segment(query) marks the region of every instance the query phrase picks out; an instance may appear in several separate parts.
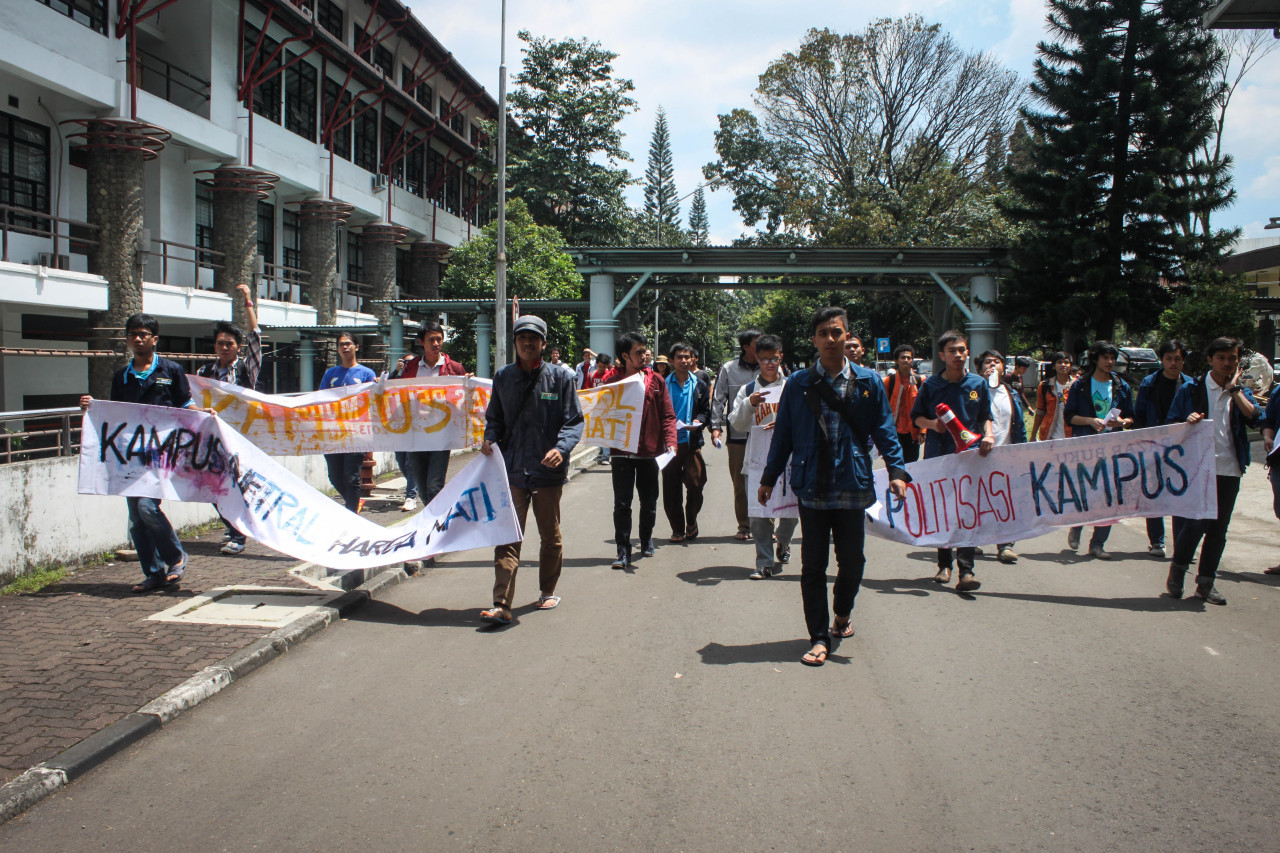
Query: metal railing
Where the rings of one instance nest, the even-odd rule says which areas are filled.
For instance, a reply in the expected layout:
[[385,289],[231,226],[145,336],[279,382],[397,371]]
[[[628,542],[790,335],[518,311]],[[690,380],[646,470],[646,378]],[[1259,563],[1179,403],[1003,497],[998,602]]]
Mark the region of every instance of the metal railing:
[[[157,239],[152,238],[151,245],[160,247],[158,254],[153,248],[151,255],[159,255],[160,267],[160,276],[159,283],[168,284],[170,263],[185,264],[193,264],[195,268],[193,286],[199,286],[199,269],[222,270],[223,266],[221,262],[226,256],[223,252],[174,241]],[[177,254],[172,250],[180,250]]]
[[266,263],[259,277],[258,297],[296,304],[309,304],[309,292],[307,287],[311,277],[309,272],[292,266]]
[[[9,412],[0,412],[0,464],[6,464],[34,459],[76,455],[79,451],[82,413],[79,407],[67,407]],[[17,421],[20,427],[15,430],[9,426]]]
[[342,310],[364,313],[365,301],[376,297],[372,286],[353,279],[342,279],[340,285],[338,308]]
[[138,49],[142,89],[182,108],[192,112],[207,114],[207,105],[210,100],[211,83],[148,51]]
[[[33,211],[29,209],[12,205],[0,204],[0,259],[9,263],[10,232],[49,239],[53,242],[51,254],[56,260],[64,248],[68,253],[78,250],[82,253],[87,252],[89,248],[98,244],[96,237],[99,229],[90,223]],[[31,262],[20,259],[19,263]]]

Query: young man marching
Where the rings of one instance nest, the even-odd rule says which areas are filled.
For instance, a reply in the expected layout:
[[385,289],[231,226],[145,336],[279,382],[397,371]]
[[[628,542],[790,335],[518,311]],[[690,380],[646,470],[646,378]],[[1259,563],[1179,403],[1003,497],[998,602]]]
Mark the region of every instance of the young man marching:
[[[881,378],[873,371],[851,364],[843,353],[848,330],[846,312],[839,307],[824,307],[815,312],[809,324],[819,363],[792,376],[783,388],[768,459],[756,496],[761,504],[767,503],[787,461],[791,459],[791,486],[798,499],[802,532],[801,587],[804,612],[812,649],[801,658],[806,665],[822,666],[833,646],[833,640],[853,636],[851,614],[865,569],[865,509],[876,501],[869,446],[873,440],[886,462],[893,494],[902,498],[909,482]],[[826,573],[833,537],[838,573],[833,589],[835,621],[830,625]]]
[[1072,367],[1071,357],[1066,352],[1055,352],[1049,358],[1054,370],[1054,375],[1045,379],[1037,386],[1034,418],[1032,430],[1032,440],[1041,441],[1071,437],[1071,427],[1064,420],[1065,401],[1073,380],[1071,375]]
[[[942,373],[933,375],[922,384],[912,414],[915,425],[926,430],[924,459],[948,455],[957,452],[956,444],[946,426],[937,416],[937,404],[946,404],[958,420],[972,431],[982,436],[977,452],[983,456],[989,454],[995,445],[988,386],[985,379],[968,371],[968,340],[962,332],[951,330],[939,337],[938,350],[944,359],[945,367]],[[972,591],[981,587],[974,573],[975,547],[962,547],[957,549],[937,548],[938,571],[934,580],[942,585],[950,582],[954,555],[959,568],[956,590]]]
[[[439,376],[466,376],[465,367],[442,352],[444,337],[443,327],[436,321],[424,321],[415,339],[422,350],[422,355],[413,355],[399,359],[390,379]],[[432,451],[409,451],[408,462],[412,469],[418,496],[423,506],[429,504],[443,487],[447,476],[450,454],[448,450]],[[412,511],[418,507],[407,499],[402,509]]]
[[[125,339],[133,355],[132,360],[112,377],[109,400],[115,401],[180,408],[195,408],[184,369],[174,361],[159,357],[156,351],[159,335],[159,322],[149,315],[140,313],[130,316],[125,323]],[[161,500],[147,497],[126,497],[130,526],[130,533],[145,579],[131,589],[135,593],[145,593],[178,583],[184,575],[188,558],[174,529],[160,507]],[[86,410],[93,398],[86,394],[79,399],[82,410]]]
[[[1063,415],[1073,429],[1073,438],[1132,427],[1134,412],[1130,388],[1113,370],[1120,351],[1115,345],[1107,341],[1096,341],[1088,352],[1087,370],[1070,388]],[[1110,525],[1094,527],[1089,546],[1089,555],[1097,559],[1110,560],[1112,556],[1103,549],[1111,531]],[[1073,551],[1079,548],[1082,526],[1069,528],[1068,547]],[[1111,416],[1112,411],[1119,411],[1117,419]]]
[[615,449],[609,455],[614,496],[614,523],[617,554],[611,568],[626,569],[632,565],[631,532],[633,489],[639,496],[639,530],[641,551],[644,556],[652,556],[655,551],[653,532],[656,523],[659,477],[656,457],[666,452],[675,452],[677,446],[676,421],[666,383],[643,362],[648,347],[639,332],[626,332],[616,340],[617,364],[602,378],[602,384],[610,384],[640,372],[646,385],[640,424],[638,449],[634,454]]
[[729,472],[734,494],[734,508],[737,525],[734,539],[744,541],[750,538],[750,520],[747,510],[747,483],[741,474],[745,457],[746,436],[733,428],[728,419],[732,405],[740,388],[754,379],[759,370],[755,347],[756,341],[762,333],[754,328],[738,332],[737,338],[741,351],[738,358],[726,361],[721,367],[715,383],[712,402],[712,440],[717,446],[727,427],[726,445]]
[[[501,368],[494,377],[481,452],[490,456],[494,444],[500,446],[520,527],[524,530],[528,509],[532,505],[541,544],[539,556],[540,595],[537,609],[550,610],[561,602],[555,593],[562,566],[562,543],[559,524],[562,489],[567,479],[570,454],[583,435],[584,422],[573,375],[565,369],[542,361],[547,331],[544,320],[528,314],[517,319],[514,325],[516,362]],[[495,579],[492,609],[480,612],[481,620],[506,625],[512,621],[511,609],[522,542],[516,542],[495,547]]]
[[883,380],[895,421],[895,426],[905,462],[909,464],[919,460],[920,446],[924,441],[926,433],[914,425],[910,415],[922,381],[914,368],[915,350],[910,344],[903,344],[894,349],[895,372]]
[[700,450],[704,442],[703,432],[710,424],[710,396],[708,387],[691,372],[693,361],[692,346],[680,341],[670,348],[670,363],[675,367],[665,380],[677,422],[688,425],[677,430],[677,456],[662,470],[662,488],[664,509],[672,530],[670,541],[676,543],[696,539],[699,534],[697,519],[703,504],[703,493],[707,480],[707,469]]
[[1209,519],[1184,519],[1176,540],[1166,588],[1171,598],[1182,598],[1185,574],[1203,538],[1195,595],[1204,602],[1225,606],[1226,600],[1213,586],[1225,546],[1228,527],[1240,488],[1240,479],[1250,463],[1250,444],[1246,427],[1258,425],[1260,413],[1251,392],[1240,384],[1240,340],[1233,338],[1217,338],[1205,349],[1210,369],[1205,375],[1186,382],[1176,392],[1168,413],[1168,423],[1212,420],[1216,481],[1217,517]]
[[[774,430],[779,402],[775,394],[771,403],[766,401],[764,392],[771,389],[781,389],[787,380],[781,372],[783,353],[781,338],[771,334],[766,334],[757,339],[757,355],[760,367],[760,376],[739,390],[730,415],[730,423],[735,430],[749,433],[754,425],[766,430]],[[792,537],[799,522],[799,518],[783,517],[777,519],[776,548],[774,519],[765,517],[750,517],[752,535],[756,549],[755,571],[748,578],[755,580],[766,579],[780,573],[783,565],[790,561]],[[748,473],[749,459],[744,464],[743,476]]]
[[[1177,390],[1192,378],[1182,373],[1186,354],[1186,346],[1180,340],[1166,340],[1156,350],[1163,369],[1144,378],[1138,387],[1134,413],[1134,427],[1140,429],[1167,424],[1167,416]],[[1148,553],[1162,560],[1166,556],[1165,541],[1165,527],[1163,517],[1146,518],[1149,543]],[[1174,517],[1172,537],[1175,544],[1181,530],[1181,519]]]
[[[197,376],[208,378],[250,389],[256,389],[262,361],[261,337],[257,326],[256,314],[249,285],[241,284],[236,288],[244,302],[248,333],[228,321],[219,321],[214,325],[217,360],[203,364],[196,371]],[[226,528],[225,543],[220,550],[222,554],[237,555],[245,551],[247,537],[219,513],[219,517]],[[244,358],[239,358],[243,346],[245,354]]]

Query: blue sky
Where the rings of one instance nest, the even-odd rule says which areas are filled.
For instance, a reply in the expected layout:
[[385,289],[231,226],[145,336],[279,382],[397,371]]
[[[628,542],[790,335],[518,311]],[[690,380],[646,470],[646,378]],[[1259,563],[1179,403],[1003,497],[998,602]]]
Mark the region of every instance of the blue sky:
[[[702,183],[701,167],[715,158],[713,135],[719,114],[738,107],[751,108],[756,79],[771,60],[798,46],[809,27],[824,27],[854,33],[876,18],[915,13],[942,25],[965,50],[988,51],[1029,81],[1047,10],[1042,0],[881,0],[733,0],[507,0],[507,64],[511,78],[520,70],[520,43],[515,34],[522,29],[553,38],[586,37],[619,54],[615,74],[633,79],[639,109],[623,123],[633,174],[642,174],[656,111],[661,104],[669,118],[678,192],[683,196]],[[1217,217],[1220,227],[1240,226],[1246,237],[1270,236],[1261,229],[1271,215],[1280,216],[1280,155],[1273,141],[1280,130],[1280,57],[1279,50],[1260,63],[1242,83],[1229,112],[1223,147],[1235,157],[1236,204]],[[500,0],[466,3],[455,0],[407,0],[417,16],[496,98],[497,94]],[[723,191],[707,194],[712,241],[726,244],[747,229],[732,208],[732,193]],[[642,193],[636,186],[628,196],[638,207]],[[689,199],[680,205],[687,223]]]

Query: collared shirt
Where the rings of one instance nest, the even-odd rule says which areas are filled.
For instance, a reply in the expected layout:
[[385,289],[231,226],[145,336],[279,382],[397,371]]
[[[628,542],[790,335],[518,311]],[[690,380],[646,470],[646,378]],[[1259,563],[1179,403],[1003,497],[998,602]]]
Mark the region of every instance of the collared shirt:
[[159,364],[159,358],[158,353],[153,353],[153,358],[145,370],[140,372],[135,369],[134,362],[130,360],[125,370],[124,381],[127,383],[130,377],[134,377],[139,383],[145,382],[152,374]]
[[[836,491],[835,486],[836,472],[834,468],[824,474],[822,484],[813,500],[804,500],[805,506],[815,509],[849,509],[866,508],[864,496],[854,491]],[[823,401],[822,410],[826,439],[831,458],[835,458],[839,451],[838,443],[840,430],[843,420],[839,411],[831,409]],[[849,360],[845,357],[840,372],[830,375],[820,361],[816,361],[816,369],[820,377],[830,385],[838,397],[843,399],[848,385],[852,380],[852,370]]]
[[1066,395],[1071,386],[1071,382],[1060,383],[1054,378],[1051,382],[1057,399],[1052,426],[1047,437],[1050,440],[1066,437],[1064,417]]
[[422,377],[433,377],[441,375],[441,371],[444,361],[443,355],[440,356],[434,365],[427,365],[425,359],[421,360],[418,367],[417,376]]
[[189,408],[195,406],[183,368],[175,362],[165,359],[154,353],[151,361],[142,372],[135,369],[131,360],[113,376],[110,396],[112,400],[150,405]]
[[1205,376],[1205,388],[1207,393],[1209,408],[1209,416],[1213,421],[1215,467],[1217,476],[1241,477],[1241,473],[1235,449],[1231,426],[1231,415],[1233,407],[1231,396],[1224,386],[1219,386],[1210,373]]
[[1015,413],[1014,403],[1010,394],[1016,393],[1006,385],[1000,385],[989,389],[994,445],[1001,446],[1009,443],[1013,417]]
[[[934,374],[922,384],[912,414],[913,420],[920,417],[937,418],[936,406],[941,403],[947,405],[958,420],[971,431],[979,435],[983,433],[985,423],[991,419],[990,390],[984,377],[968,372],[958,381],[950,381],[944,372]],[[924,459],[932,458],[955,453],[955,443],[949,431],[940,433],[931,430],[927,433],[924,448]]]
[[[692,421],[692,411],[698,380],[692,373],[688,374],[685,383],[681,386],[674,371],[665,380],[667,384],[675,416],[679,422],[687,424]],[[687,444],[689,440],[689,430],[681,427],[677,432],[677,444]]]

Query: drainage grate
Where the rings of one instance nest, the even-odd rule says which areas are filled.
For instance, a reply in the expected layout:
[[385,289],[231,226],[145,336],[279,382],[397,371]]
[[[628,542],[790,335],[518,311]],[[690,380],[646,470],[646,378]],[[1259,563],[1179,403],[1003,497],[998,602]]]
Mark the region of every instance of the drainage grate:
[[318,590],[245,586],[235,586],[215,589],[150,616],[148,620],[194,624],[226,625],[277,628],[317,610],[340,596],[342,591],[329,592]]

